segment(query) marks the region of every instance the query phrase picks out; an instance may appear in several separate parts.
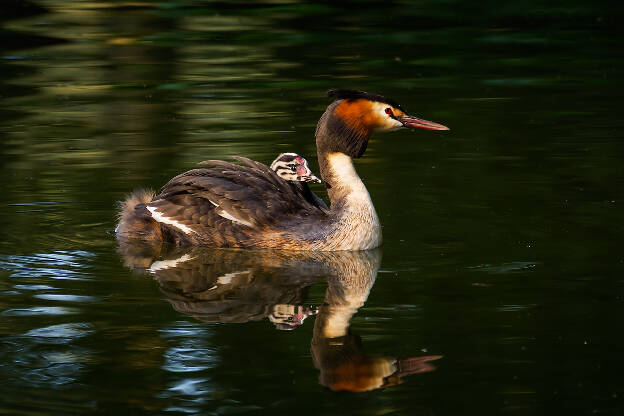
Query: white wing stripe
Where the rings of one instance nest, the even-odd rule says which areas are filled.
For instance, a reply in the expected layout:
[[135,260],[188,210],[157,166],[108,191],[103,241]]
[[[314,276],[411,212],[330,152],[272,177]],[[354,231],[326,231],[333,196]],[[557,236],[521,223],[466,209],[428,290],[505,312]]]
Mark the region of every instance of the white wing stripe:
[[233,216],[226,211],[221,209],[220,211],[217,211],[217,214],[222,217],[232,221],[238,223],[251,227],[253,226],[253,224],[247,221],[239,219]]
[[152,217],[155,221],[170,225],[175,227],[187,234],[197,233],[189,227],[165,216],[161,212],[156,211],[156,207],[147,206],[146,208],[152,213]]

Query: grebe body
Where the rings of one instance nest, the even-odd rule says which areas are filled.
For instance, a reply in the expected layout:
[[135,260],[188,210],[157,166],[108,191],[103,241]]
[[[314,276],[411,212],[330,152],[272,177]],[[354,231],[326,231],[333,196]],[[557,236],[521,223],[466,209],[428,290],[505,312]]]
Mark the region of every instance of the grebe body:
[[[278,161],[285,155],[289,158],[294,154],[282,154],[272,164],[273,169],[247,158],[235,157],[239,164],[222,161],[207,161],[201,163],[211,167],[190,170],[171,179],[157,195],[136,191],[121,204],[120,222],[116,230],[117,236],[153,240],[171,241],[178,244],[220,247],[269,248],[304,250],[365,250],[380,246],[382,239],[380,222],[368,192],[356,171],[352,159],[362,157],[372,132],[395,130],[401,128],[421,128],[433,130],[449,130],[445,126],[408,116],[398,104],[381,96],[358,91],[344,90],[330,90],[328,95],[336,99],[328,107],[320,119],[316,131],[317,153],[321,177],[326,186],[330,202],[330,207],[310,191],[305,182],[315,182],[305,160],[297,155],[291,160]],[[294,169],[295,177],[280,175],[280,167]]]

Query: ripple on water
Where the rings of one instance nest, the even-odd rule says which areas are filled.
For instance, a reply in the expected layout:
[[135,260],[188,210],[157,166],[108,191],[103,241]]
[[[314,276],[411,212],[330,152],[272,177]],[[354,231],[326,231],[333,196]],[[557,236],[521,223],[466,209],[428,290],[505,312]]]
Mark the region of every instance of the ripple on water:
[[88,323],[70,323],[66,324],[61,324],[33,329],[25,333],[23,336],[27,337],[36,338],[46,341],[55,340],[60,340],[64,342],[83,337],[93,332],[91,329],[92,325]]
[[61,387],[76,382],[85,368],[85,366],[90,360],[91,355],[90,351],[72,346],[64,346],[56,345],[52,348],[63,348],[63,350],[54,350],[41,352],[39,347],[34,347],[24,346],[22,351],[20,351],[19,356],[14,362],[14,366],[11,370],[15,371],[17,376],[23,380],[31,386],[41,385]]
[[0,344],[0,353],[5,359],[0,364],[0,373],[3,377],[21,381],[29,387],[43,386],[57,388],[65,387],[74,383],[80,378],[88,363],[92,361],[92,351],[74,344],[74,342],[94,332],[91,324],[84,322],[60,324],[32,329],[22,334],[5,337]]
[[21,290],[32,290],[36,291],[41,290],[56,290],[57,288],[52,287],[54,286],[35,284],[30,285],[26,284],[20,284],[16,285],[13,285],[14,289]]
[[197,406],[205,403],[210,399],[216,390],[211,384],[209,378],[185,378],[174,381],[167,390],[162,392],[159,396],[165,398],[173,398],[177,403],[167,409],[169,411],[181,412],[195,414],[199,413],[201,408]]
[[100,300],[99,298],[92,296],[80,295],[58,294],[52,294],[47,293],[43,294],[37,294],[32,297],[39,299],[56,301],[73,302],[95,302]]
[[5,316],[26,316],[49,315],[64,315],[77,314],[81,311],[75,308],[61,307],[44,307],[43,306],[39,307],[19,308],[10,309],[3,311],[0,315]]
[[210,342],[210,338],[213,333],[209,330],[190,322],[176,322],[175,324],[160,331],[162,337],[166,339],[172,345],[165,353],[165,362],[162,368],[167,371],[174,373],[181,373],[196,372],[208,369],[214,366],[216,360],[215,351]]
[[516,261],[514,262],[510,262],[498,264],[482,264],[477,266],[467,267],[470,269],[479,271],[483,271],[491,273],[503,273],[522,272],[534,270],[537,265],[537,262],[523,261]]
[[167,350],[165,354],[165,363],[162,368],[167,371],[180,373],[201,371],[213,367],[216,360],[214,356],[214,351],[200,348],[174,347]]
[[[206,401],[216,389],[210,379],[208,370],[214,367],[218,359],[216,352],[212,343],[212,331],[195,323],[189,322],[176,322],[159,332],[169,345],[164,355],[165,360],[162,369],[168,372],[170,376],[169,388],[161,393],[160,397],[173,400],[171,408],[178,412],[197,413],[197,405]],[[190,373],[194,375],[189,377]]]
[[196,339],[204,338],[208,337],[212,335],[212,331],[207,328],[195,323],[182,321],[173,323],[171,326],[159,330],[160,335],[164,338],[181,338],[188,337]]
[[189,395],[196,396],[205,394],[209,393],[213,390],[204,386],[209,379],[202,378],[194,379],[190,378],[186,378],[176,383],[168,389],[171,391],[178,392],[185,395]]
[[82,270],[88,268],[95,254],[86,251],[78,250],[73,251],[56,251],[49,253],[39,253],[27,256],[15,255],[0,256],[0,270],[6,270],[11,272],[10,278],[45,278],[71,280],[83,280],[89,277]]

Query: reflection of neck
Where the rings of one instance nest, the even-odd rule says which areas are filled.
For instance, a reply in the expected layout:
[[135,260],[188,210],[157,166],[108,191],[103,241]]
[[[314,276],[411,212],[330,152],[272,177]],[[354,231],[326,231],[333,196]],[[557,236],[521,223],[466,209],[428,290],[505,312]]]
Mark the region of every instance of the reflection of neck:
[[349,257],[357,257],[357,261],[345,262],[335,269],[337,273],[329,278],[324,303],[320,310],[315,323],[315,337],[328,338],[334,338],[343,336],[347,334],[351,318],[366,301],[374,283],[380,260],[379,251],[369,251],[367,252],[355,252],[349,253]]
[[348,330],[351,318],[356,313],[360,306],[351,307],[345,306],[335,307],[337,306],[329,306],[325,309],[320,310],[326,315],[326,320],[324,323],[323,336],[329,338],[335,338],[347,335]]

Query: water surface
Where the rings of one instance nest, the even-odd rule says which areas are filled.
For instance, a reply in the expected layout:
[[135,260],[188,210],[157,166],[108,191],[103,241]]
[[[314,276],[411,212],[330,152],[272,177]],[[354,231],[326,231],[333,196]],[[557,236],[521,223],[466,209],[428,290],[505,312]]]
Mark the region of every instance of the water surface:
[[[622,414],[621,351],[624,345],[618,322],[624,308],[622,201],[624,197],[622,116],[624,60],[618,13],[609,3],[574,2],[548,7],[532,2],[466,4],[456,1],[359,3],[344,5],[285,2],[249,5],[209,2],[86,2],[45,0],[12,5],[2,16],[0,82],[0,185],[3,189],[0,212],[0,414],[269,414],[306,411],[312,414]],[[375,136],[357,167],[371,194],[383,226],[384,246],[374,252],[321,254],[203,250],[118,244],[114,236],[116,202],[137,187],[155,188],[202,160],[241,155],[268,163],[280,152],[297,151],[317,170],[313,137],[316,122],[329,102],[323,92],[332,87],[360,89],[391,96],[412,114],[450,126],[451,132],[401,132]]]

